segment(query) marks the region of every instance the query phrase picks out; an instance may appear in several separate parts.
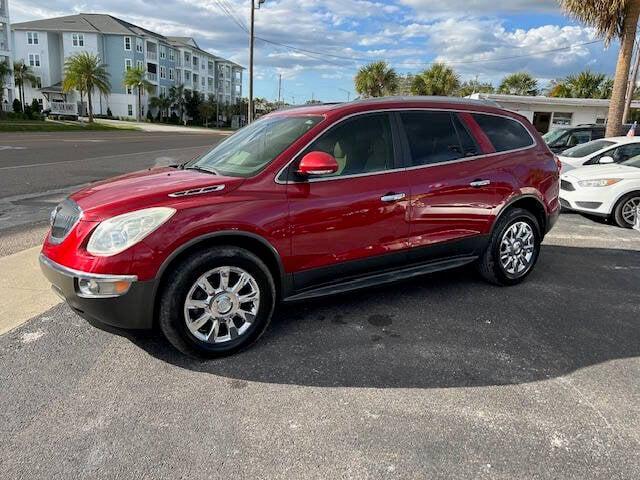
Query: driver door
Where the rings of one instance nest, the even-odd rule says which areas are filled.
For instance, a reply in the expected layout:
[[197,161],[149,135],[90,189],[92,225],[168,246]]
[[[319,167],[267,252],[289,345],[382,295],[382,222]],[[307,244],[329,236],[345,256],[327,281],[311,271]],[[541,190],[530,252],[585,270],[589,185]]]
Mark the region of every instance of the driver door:
[[[292,256],[288,270],[294,272],[295,288],[299,290],[350,276],[401,265],[405,262],[409,227],[407,212],[409,197],[408,176],[400,165],[401,157],[398,152],[397,132],[393,116],[387,112],[359,115],[341,122],[317,138],[291,165],[288,178],[287,195],[289,201]],[[338,172],[329,176],[302,178],[295,173],[300,159],[308,152],[320,151],[333,155],[339,164]]]

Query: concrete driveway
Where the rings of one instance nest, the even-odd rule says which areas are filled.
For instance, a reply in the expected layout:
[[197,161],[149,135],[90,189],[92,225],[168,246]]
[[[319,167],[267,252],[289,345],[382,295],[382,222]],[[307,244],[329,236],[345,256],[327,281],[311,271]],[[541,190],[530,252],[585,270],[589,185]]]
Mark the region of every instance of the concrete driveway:
[[504,289],[482,283],[469,268],[425,277],[398,284],[280,308],[269,331],[255,347],[232,358],[207,362],[189,360],[174,352],[161,337],[151,335],[117,336],[92,327],[60,305],[0,338],[0,471],[6,479],[95,478],[546,478],[640,478],[640,411],[640,239],[637,234],[570,215],[563,217],[544,247],[539,265],[526,284]]

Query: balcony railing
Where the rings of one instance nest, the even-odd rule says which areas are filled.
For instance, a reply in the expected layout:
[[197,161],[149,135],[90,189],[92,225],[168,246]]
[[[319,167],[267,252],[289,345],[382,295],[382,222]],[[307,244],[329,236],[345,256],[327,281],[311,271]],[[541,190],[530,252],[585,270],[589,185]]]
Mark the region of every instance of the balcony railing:
[[158,77],[157,73],[147,72],[147,78],[148,80],[153,82],[157,82]]
[[157,52],[147,51],[147,58],[150,60],[156,61],[158,57]]

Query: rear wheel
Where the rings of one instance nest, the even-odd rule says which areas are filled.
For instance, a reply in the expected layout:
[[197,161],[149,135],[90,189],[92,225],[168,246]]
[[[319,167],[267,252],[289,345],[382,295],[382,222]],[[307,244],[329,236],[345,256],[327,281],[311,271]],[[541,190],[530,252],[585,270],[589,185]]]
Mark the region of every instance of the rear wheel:
[[494,284],[507,286],[520,283],[531,273],[537,261],[540,249],[541,237],[539,225],[535,216],[525,209],[513,208],[499,218],[493,230],[488,247],[479,260],[477,266],[480,273],[484,279]]
[[275,301],[275,289],[272,277],[268,269],[260,259],[247,250],[233,247],[218,247],[199,252],[187,258],[178,266],[172,279],[165,285],[160,298],[159,320],[160,328],[171,344],[184,353],[193,356],[211,358],[229,355],[248,347],[260,337],[270,323]]
[[613,217],[617,225],[623,228],[633,228],[635,223],[638,210],[640,206],[640,192],[633,192],[620,199],[614,209],[614,213]]

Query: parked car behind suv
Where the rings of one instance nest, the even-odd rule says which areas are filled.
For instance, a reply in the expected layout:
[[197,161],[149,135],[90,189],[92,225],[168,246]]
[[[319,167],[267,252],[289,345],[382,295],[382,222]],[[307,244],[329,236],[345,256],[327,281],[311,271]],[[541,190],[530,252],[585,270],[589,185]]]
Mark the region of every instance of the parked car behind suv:
[[581,125],[574,127],[565,127],[552,130],[542,136],[551,150],[555,153],[561,153],[568,149],[593,140],[601,139],[605,137],[605,125],[597,124],[591,125]]
[[375,99],[336,105],[311,106],[272,113],[241,130],[198,159],[181,166],[134,173],[92,185],[70,196],[56,208],[41,257],[42,268],[58,293],[84,318],[123,328],[159,328],[173,345],[187,354],[212,357],[233,353],[251,344],[266,330],[276,304],[343,292],[473,263],[484,278],[497,285],[516,285],[530,274],[538,259],[541,241],[559,214],[559,164],[530,123],[517,114],[472,101],[428,98]]

